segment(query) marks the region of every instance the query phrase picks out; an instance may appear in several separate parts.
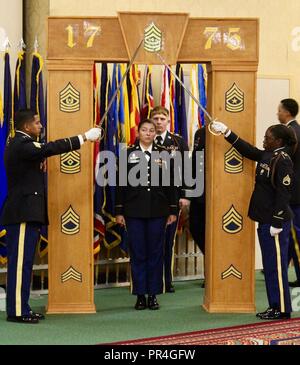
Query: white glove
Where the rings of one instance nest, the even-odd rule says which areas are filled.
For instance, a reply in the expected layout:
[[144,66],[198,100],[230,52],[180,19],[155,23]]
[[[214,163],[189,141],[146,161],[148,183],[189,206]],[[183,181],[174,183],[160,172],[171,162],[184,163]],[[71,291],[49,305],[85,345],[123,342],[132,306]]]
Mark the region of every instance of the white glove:
[[91,141],[95,141],[100,139],[101,135],[101,133],[102,129],[100,128],[93,128],[91,129],[86,132],[85,131],[85,136],[87,140]]
[[273,237],[276,235],[281,233],[283,229],[281,228],[276,228],[272,226],[270,226],[270,235]]
[[212,129],[216,132],[222,132],[220,133],[224,134],[228,128],[224,123],[217,121],[213,121],[212,126],[211,124]]

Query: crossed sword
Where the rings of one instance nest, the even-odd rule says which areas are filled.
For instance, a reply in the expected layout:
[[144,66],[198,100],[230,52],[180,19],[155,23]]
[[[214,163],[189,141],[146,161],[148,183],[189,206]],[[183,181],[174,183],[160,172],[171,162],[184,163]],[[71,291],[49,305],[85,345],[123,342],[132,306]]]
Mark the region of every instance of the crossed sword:
[[[181,80],[171,68],[165,61],[161,55],[157,52],[156,54],[160,60],[162,64],[166,67],[184,89],[187,93],[194,101],[203,112],[209,120],[208,127],[209,132],[215,135],[220,135],[222,132],[216,132],[213,128],[213,123],[218,119],[213,119],[212,117],[199,101],[193,94],[184,84]],[[126,69],[118,86],[110,100],[104,113],[100,120],[99,124],[94,126],[101,129],[101,134],[100,139],[104,138],[104,131],[102,125],[109,112],[114,100],[117,96],[120,89],[138,53],[141,47],[144,42],[144,37],[140,42],[133,55],[131,59],[129,64]]]

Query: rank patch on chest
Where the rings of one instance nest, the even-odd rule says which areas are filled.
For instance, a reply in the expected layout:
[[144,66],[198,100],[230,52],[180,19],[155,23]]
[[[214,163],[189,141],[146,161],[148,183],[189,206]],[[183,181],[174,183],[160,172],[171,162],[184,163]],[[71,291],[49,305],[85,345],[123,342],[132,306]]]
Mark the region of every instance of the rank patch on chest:
[[136,163],[140,161],[139,155],[138,157],[135,153],[131,153],[133,154],[130,154],[129,159],[129,163]]
[[34,146],[38,148],[41,148],[41,144],[37,142],[33,142]]
[[289,175],[286,175],[283,179],[283,185],[288,186],[291,184],[291,179]]

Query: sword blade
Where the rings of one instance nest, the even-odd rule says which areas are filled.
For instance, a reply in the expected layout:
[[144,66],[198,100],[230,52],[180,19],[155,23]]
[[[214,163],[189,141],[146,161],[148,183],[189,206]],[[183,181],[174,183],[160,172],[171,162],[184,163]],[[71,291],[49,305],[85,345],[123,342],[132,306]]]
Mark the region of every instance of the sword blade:
[[181,80],[166,63],[165,61],[159,53],[156,53],[156,54],[160,59],[162,64],[168,68],[168,69],[171,73],[176,79],[188,94],[195,102],[204,113],[206,115],[210,122],[214,121],[213,120],[212,116],[208,113],[208,111],[204,108],[200,102],[192,93],[183,83]]
[[142,39],[139,44],[133,55],[127,68],[125,71],[124,75],[123,75],[119,85],[118,86],[110,100],[106,109],[99,123],[99,125],[95,125],[95,127],[103,128],[101,126],[106,118],[109,111],[121,87],[136,57],[144,41],[144,39]]

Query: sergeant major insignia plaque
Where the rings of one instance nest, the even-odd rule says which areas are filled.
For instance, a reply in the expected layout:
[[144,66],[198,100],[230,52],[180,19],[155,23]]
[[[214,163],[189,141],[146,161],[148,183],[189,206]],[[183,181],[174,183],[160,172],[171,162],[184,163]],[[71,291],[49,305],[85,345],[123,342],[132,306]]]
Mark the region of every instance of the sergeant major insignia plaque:
[[162,46],[162,33],[158,27],[152,22],[149,26],[144,29],[144,49],[149,52],[158,52],[161,50]]
[[225,110],[231,113],[238,113],[243,111],[244,109],[244,93],[234,82],[233,84],[229,90],[225,93]]
[[68,113],[71,113],[76,112],[80,110],[80,92],[69,82],[67,86],[62,90],[60,91],[59,96],[59,103],[60,111]]

